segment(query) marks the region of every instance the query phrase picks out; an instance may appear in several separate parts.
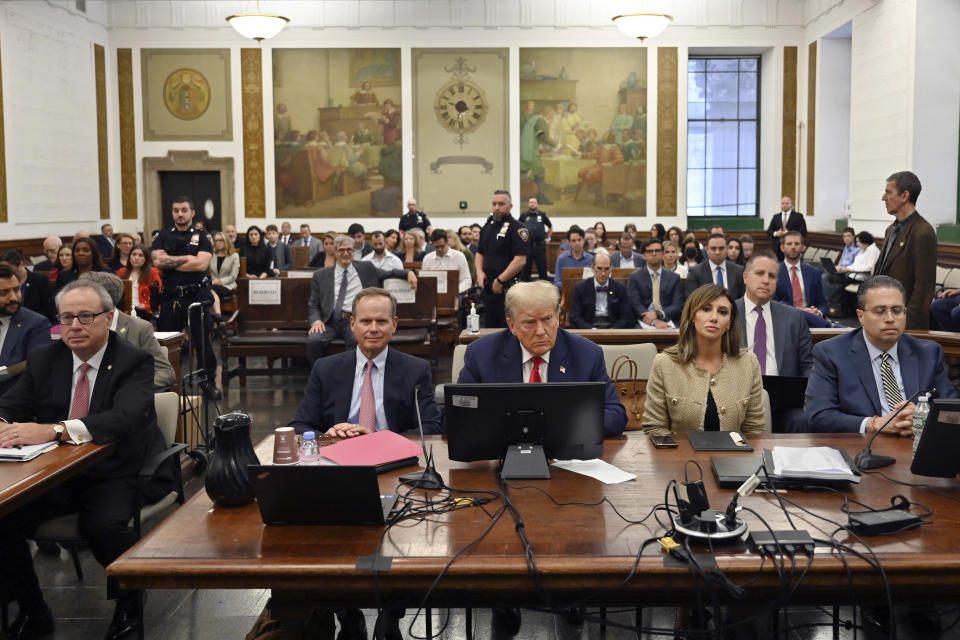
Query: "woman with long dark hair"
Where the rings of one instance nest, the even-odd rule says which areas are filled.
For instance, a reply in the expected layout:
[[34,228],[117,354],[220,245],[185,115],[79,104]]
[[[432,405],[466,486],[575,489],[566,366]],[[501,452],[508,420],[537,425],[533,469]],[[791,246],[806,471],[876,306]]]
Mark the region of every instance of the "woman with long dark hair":
[[137,241],[134,236],[126,233],[120,233],[115,236],[115,241],[113,253],[107,265],[114,271],[119,273],[120,269],[128,266],[129,255]]
[[72,244],[66,243],[61,246],[58,250],[56,258],[52,265],[52,267],[48,274],[51,284],[55,284],[58,276],[62,271],[71,269],[73,266],[73,261]]
[[727,259],[741,266],[745,266],[746,261],[743,254],[742,244],[739,238],[731,236],[726,239],[726,245]]
[[92,238],[84,237],[76,240],[73,245],[73,267],[58,273],[56,284],[58,290],[67,284],[77,279],[81,274],[93,271],[111,271],[103,262],[97,243]]
[[261,229],[256,225],[251,225],[247,231],[246,241],[241,250],[242,257],[246,258],[246,272],[248,277],[263,279],[272,274],[272,267],[274,260],[274,253],[264,239],[264,235]]

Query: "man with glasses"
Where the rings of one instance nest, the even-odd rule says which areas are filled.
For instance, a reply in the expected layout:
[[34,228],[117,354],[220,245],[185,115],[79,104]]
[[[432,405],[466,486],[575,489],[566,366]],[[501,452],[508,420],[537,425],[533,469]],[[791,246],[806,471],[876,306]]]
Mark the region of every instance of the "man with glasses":
[[582,280],[574,286],[569,314],[571,327],[583,329],[622,328],[631,328],[634,324],[634,317],[630,307],[626,286],[610,278],[611,270],[611,260],[609,255],[600,253],[596,256],[593,266],[594,277]]
[[[175,472],[171,464],[162,466],[163,478],[144,486],[136,479],[145,462],[166,448],[154,409],[154,363],[151,356],[109,331],[115,310],[111,297],[99,284],[78,280],[65,286],[56,297],[63,339],[33,351],[15,386],[0,397],[0,448],[60,441],[77,445],[115,443],[112,452],[102,460],[0,520],[0,552],[4,565],[0,577],[0,592],[13,596],[18,603],[18,614],[6,638],[38,638],[54,632],[54,617],[41,592],[27,540],[40,523],[62,515],[79,512],[80,529],[95,559],[105,568],[138,540],[130,522],[139,500],[154,501],[171,490]],[[109,640],[123,637],[135,629],[139,618],[139,592],[120,591],[115,578],[107,578],[107,597],[118,599],[115,613],[105,636]]]
[[618,251],[613,253],[611,257],[611,263],[614,268],[640,268],[644,266],[644,256],[634,250],[635,246],[634,236],[625,231],[620,236],[618,242]]
[[676,273],[663,268],[663,245],[660,239],[650,238],[643,245],[643,255],[646,265],[631,273],[628,279],[628,293],[633,313],[642,327],[663,329],[675,327],[679,320],[684,301],[681,279]]
[[350,326],[350,310],[357,292],[369,287],[381,287],[385,278],[397,278],[406,279],[414,289],[418,280],[413,270],[380,270],[372,262],[355,260],[354,239],[347,235],[338,235],[334,242],[337,261],[336,265],[318,270],[312,277],[310,298],[308,305],[308,328],[307,349],[311,364],[323,356],[328,345],[336,338],[343,339],[347,351],[356,347],[356,340]]
[[[817,344],[814,348],[814,365],[808,382],[804,412],[810,429],[815,432],[846,432],[870,434],[878,430],[917,390],[928,391],[936,390],[939,398],[954,398],[958,395],[946,376],[941,345],[905,334],[906,318],[905,290],[900,282],[888,276],[874,276],[860,285],[857,295],[857,315],[862,328]],[[911,437],[914,405],[910,402],[886,427],[884,434]]]
[[[22,306],[21,285],[17,274],[9,265],[0,264],[0,366],[9,368],[25,361],[27,354],[50,342],[50,322],[43,316]],[[0,395],[14,385],[17,379],[4,376],[0,381]]]

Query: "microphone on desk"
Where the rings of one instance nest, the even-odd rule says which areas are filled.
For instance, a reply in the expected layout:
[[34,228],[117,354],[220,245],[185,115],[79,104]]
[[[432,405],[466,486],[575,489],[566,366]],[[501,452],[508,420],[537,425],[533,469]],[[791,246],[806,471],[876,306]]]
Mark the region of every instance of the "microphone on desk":
[[424,470],[420,472],[402,475],[400,481],[411,485],[417,488],[439,490],[445,487],[444,481],[435,468],[433,459],[432,444],[429,453],[426,447],[419,404],[419,394],[420,386],[416,385],[414,391],[414,401],[421,441],[421,445],[424,452],[425,461]]
[[[880,468],[894,464],[896,460],[893,457],[875,454],[871,453],[871,447],[874,440],[906,406],[915,400],[920,394],[924,393],[924,389],[918,389],[914,394],[895,411],[889,417],[870,437],[863,452],[857,455],[855,459],[855,464],[858,469],[865,470]],[[929,392],[932,398],[937,392],[936,388],[932,388]]]

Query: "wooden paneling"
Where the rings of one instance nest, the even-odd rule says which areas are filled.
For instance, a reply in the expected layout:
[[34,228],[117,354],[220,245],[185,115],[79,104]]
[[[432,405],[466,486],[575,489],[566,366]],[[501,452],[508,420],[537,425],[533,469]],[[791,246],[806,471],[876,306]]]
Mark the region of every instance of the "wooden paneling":
[[789,196],[795,200],[796,196],[796,181],[797,163],[796,159],[797,143],[797,47],[793,46],[784,47],[782,113],[782,165],[781,196]]
[[814,178],[815,162],[815,143],[817,68],[817,41],[809,43],[808,52],[808,93],[807,116],[807,144],[806,167],[806,191],[804,207],[807,216],[813,216],[815,204],[815,182]]
[[138,220],[137,204],[136,165],[136,142],[135,137],[132,50],[128,48],[119,48],[117,53],[118,91],[120,136],[121,191],[122,219]]
[[110,216],[109,197],[108,139],[107,132],[106,91],[105,51],[102,45],[94,44],[96,105],[97,117],[98,163],[99,185],[99,201],[100,219],[108,220]]
[[244,210],[247,218],[266,218],[265,197],[264,143],[263,120],[262,57],[262,50],[258,48],[242,48],[241,53],[242,117],[243,129]]
[[674,47],[659,47],[657,51],[658,59],[658,90],[657,175],[657,210],[650,214],[660,217],[668,217],[677,216],[678,152],[678,109],[679,95],[678,64],[678,49]]

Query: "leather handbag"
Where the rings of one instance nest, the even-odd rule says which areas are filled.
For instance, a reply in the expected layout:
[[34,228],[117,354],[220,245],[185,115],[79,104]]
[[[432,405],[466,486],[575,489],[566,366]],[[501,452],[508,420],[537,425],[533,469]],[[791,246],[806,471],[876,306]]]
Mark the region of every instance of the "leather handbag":
[[638,378],[639,367],[635,361],[628,356],[622,354],[614,362],[612,369],[613,373],[612,380],[618,396],[626,412],[628,419],[626,430],[640,430],[646,395],[646,380]]

